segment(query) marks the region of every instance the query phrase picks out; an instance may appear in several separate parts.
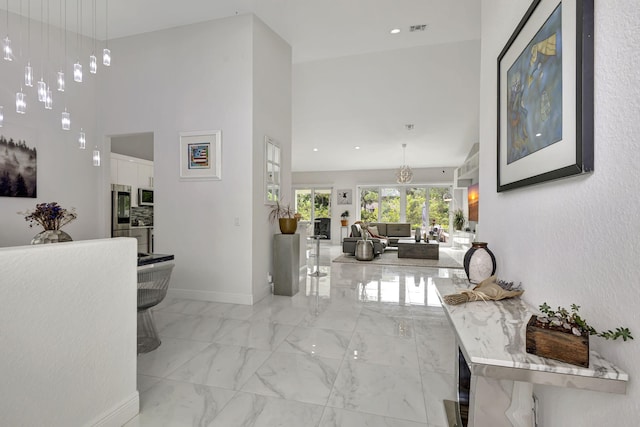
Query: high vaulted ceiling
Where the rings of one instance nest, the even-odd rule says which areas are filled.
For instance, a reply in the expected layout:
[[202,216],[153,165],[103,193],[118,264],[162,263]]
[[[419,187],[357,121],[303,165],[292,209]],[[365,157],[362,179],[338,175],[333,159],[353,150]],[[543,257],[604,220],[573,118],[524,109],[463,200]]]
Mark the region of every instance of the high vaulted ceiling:
[[[293,54],[293,171],[395,168],[402,163],[402,144],[406,142],[406,163],[413,167],[459,166],[478,137],[480,1],[476,0],[150,0],[46,0],[42,17],[49,15],[52,26],[60,22],[60,7],[67,7],[67,28],[75,32],[77,12],[82,5],[82,33],[103,40],[108,29],[108,39],[117,38],[252,12],[291,45]],[[30,17],[39,20],[41,1],[9,0],[9,11],[27,16],[27,4],[31,5]],[[426,31],[409,31],[413,25],[426,25]],[[93,24],[93,5],[96,9],[95,30]],[[394,27],[402,31],[398,34],[389,34]],[[108,3],[108,27],[104,22]],[[413,124],[413,130],[407,131],[405,124]],[[117,52],[112,53],[117,65]]]

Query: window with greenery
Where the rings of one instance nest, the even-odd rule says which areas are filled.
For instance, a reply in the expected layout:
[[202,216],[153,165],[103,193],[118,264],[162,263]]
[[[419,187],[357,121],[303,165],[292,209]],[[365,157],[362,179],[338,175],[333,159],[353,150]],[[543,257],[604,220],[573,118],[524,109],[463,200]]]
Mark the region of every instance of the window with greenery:
[[360,195],[360,205],[361,209],[360,214],[360,220],[367,223],[372,222],[378,222],[378,214],[379,194],[378,189],[365,189],[367,188],[361,190]]
[[295,192],[295,208],[296,212],[300,214],[302,220],[311,221],[311,189],[296,189]]
[[381,188],[380,192],[381,196],[380,198],[381,204],[380,222],[400,222],[400,192],[398,188]]
[[302,220],[311,221],[317,218],[331,218],[331,207],[330,202],[332,193],[331,189],[297,189],[294,191],[295,197],[295,211],[300,214]]
[[444,201],[444,194],[448,192],[448,188],[444,187],[431,187],[429,194],[430,199],[429,208],[429,216],[430,220],[436,219],[436,224],[438,224],[443,231],[448,232],[449,230],[449,209],[450,203]]
[[331,207],[330,203],[331,199],[331,189],[314,189],[314,218],[331,218]]
[[[412,229],[421,228],[423,232],[429,230],[433,218],[444,231],[449,232],[449,202],[445,202],[443,197],[448,191],[448,187],[423,186],[409,187],[398,186],[400,187],[360,187],[360,220],[366,222],[410,222]],[[404,207],[404,212],[400,211]]]
[[420,228],[423,232],[427,230],[428,226],[427,221],[426,197],[427,191],[426,187],[406,187],[406,222],[411,223],[411,228],[413,229]]

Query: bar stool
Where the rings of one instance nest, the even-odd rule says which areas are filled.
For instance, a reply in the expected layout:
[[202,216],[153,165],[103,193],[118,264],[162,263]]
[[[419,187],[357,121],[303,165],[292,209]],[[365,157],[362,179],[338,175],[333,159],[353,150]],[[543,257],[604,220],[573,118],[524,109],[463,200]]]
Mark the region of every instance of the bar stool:
[[150,352],[160,346],[161,342],[158,336],[153,317],[150,309],[154,307],[158,304],[165,298],[174,264],[163,262],[138,269],[138,302],[137,325],[137,350],[138,354]]
[[318,277],[322,277],[327,275],[327,273],[324,273],[320,272],[320,239],[325,239],[328,237],[325,235],[320,235],[322,234],[318,235],[309,236],[309,238],[317,240],[316,241],[316,251],[315,255],[316,259],[316,268],[314,272],[310,273],[309,272],[309,276]]

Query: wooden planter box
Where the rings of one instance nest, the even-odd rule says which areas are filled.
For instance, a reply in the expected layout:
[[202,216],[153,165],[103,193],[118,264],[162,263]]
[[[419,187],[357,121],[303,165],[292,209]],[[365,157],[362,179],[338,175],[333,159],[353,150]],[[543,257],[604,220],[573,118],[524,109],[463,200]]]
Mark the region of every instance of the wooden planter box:
[[527,325],[526,332],[526,352],[540,356],[584,367],[589,367],[589,337],[586,332],[581,336],[576,336],[569,331],[567,332],[543,328],[536,326],[537,316],[533,315],[530,319]]

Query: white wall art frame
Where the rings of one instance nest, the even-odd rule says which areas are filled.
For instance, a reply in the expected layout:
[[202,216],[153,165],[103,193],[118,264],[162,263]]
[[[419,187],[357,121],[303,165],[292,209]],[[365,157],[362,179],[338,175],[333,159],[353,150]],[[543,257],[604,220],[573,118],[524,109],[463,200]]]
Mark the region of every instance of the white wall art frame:
[[269,136],[265,136],[265,167],[264,171],[265,199],[265,204],[273,205],[280,200],[281,180],[281,150],[279,144]]
[[221,180],[221,130],[212,130],[210,131],[202,131],[180,132],[180,180]]

